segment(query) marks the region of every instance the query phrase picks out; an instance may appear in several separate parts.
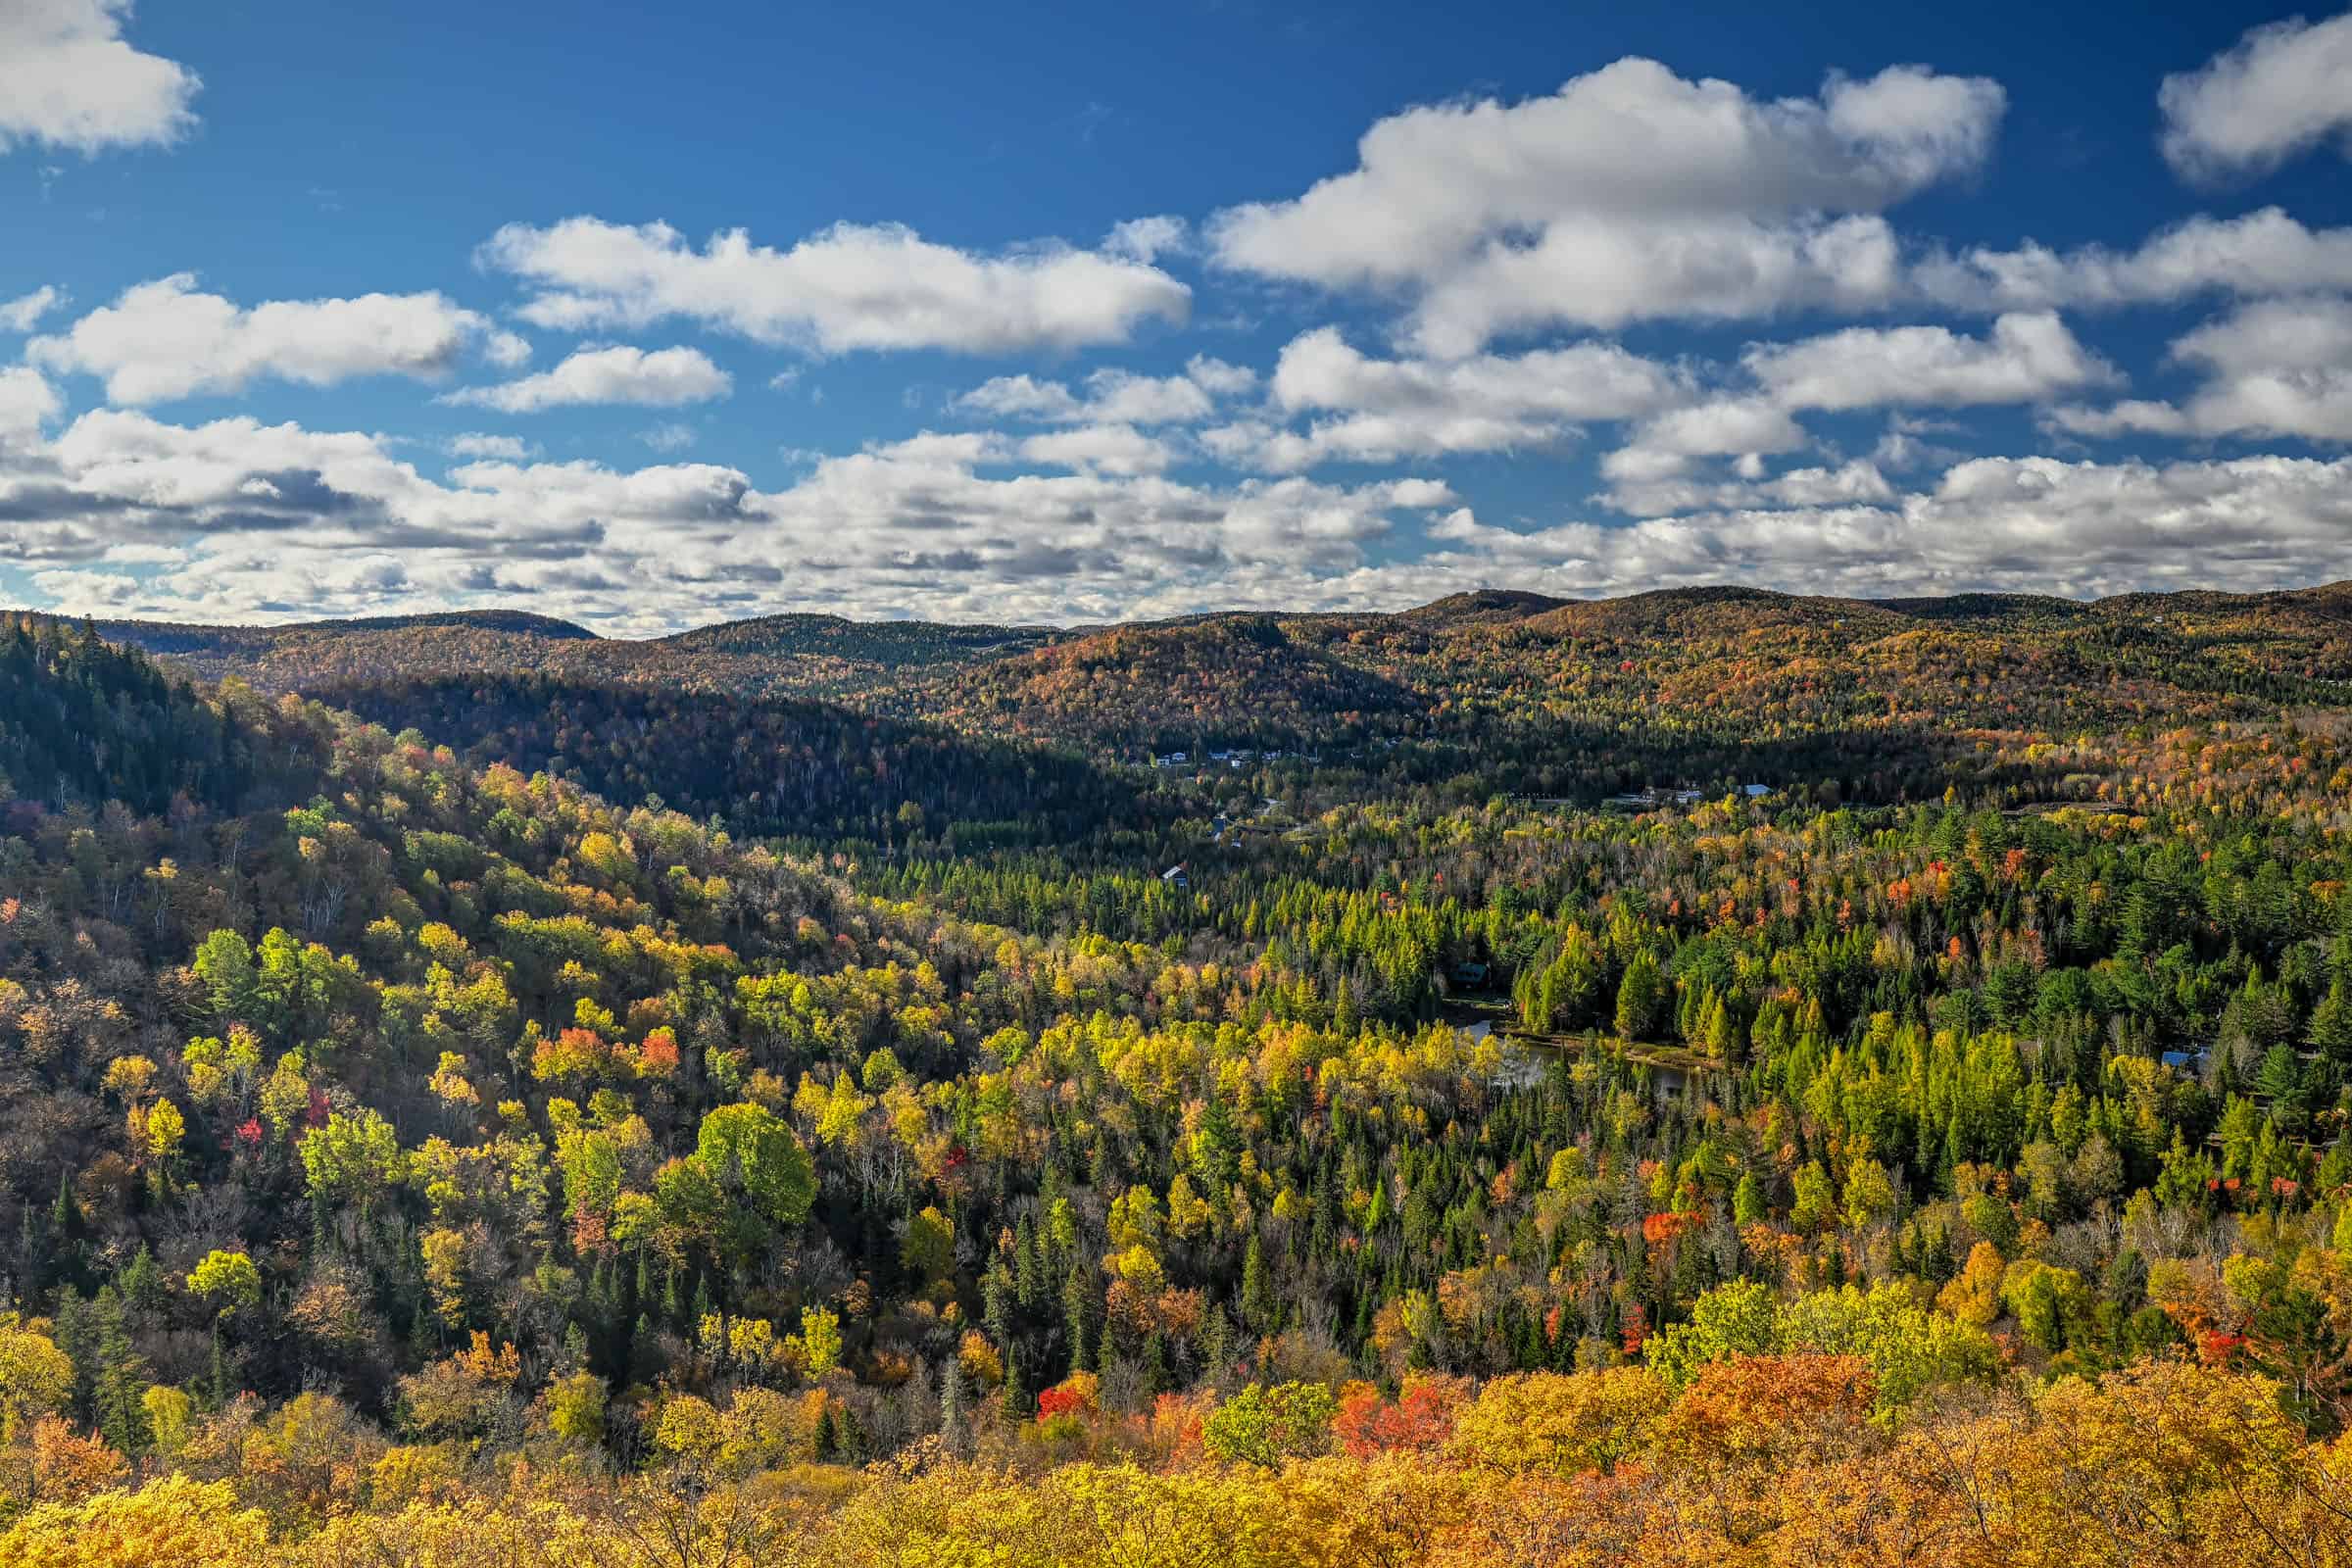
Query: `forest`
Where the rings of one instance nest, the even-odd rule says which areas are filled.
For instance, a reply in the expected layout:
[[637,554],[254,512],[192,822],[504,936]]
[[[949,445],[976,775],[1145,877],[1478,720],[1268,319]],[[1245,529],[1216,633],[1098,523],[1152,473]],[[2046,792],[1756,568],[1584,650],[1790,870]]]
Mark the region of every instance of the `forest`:
[[1235,615],[1119,628],[876,627],[791,616],[629,645],[519,614],[238,630],[0,618],[0,1565],[830,1565],[2352,1564],[2352,585],[2273,595],[1863,602],[1706,590],[1585,604],[1492,592],[1395,615]]

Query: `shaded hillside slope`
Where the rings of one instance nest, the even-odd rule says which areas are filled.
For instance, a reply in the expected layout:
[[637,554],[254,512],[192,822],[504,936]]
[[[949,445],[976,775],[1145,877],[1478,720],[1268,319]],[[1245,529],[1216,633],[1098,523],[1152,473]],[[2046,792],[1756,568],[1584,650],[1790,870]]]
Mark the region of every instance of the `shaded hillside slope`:
[[1105,816],[1126,817],[1134,792],[1076,758],[1045,749],[980,740],[813,702],[769,699],[753,702],[640,685],[590,684],[555,676],[475,674],[321,687],[318,698],[397,731],[416,730],[460,750],[478,766],[502,761],[526,772],[550,771],[625,806],[652,798],[698,818],[723,818],[739,831],[883,842],[928,833],[960,845],[1077,837]]

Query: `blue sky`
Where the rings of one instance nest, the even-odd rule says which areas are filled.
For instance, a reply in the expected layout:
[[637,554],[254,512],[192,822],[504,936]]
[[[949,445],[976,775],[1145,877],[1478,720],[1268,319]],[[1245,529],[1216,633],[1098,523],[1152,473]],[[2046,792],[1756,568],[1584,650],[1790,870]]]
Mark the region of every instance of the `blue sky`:
[[1842,593],[2287,586],[2352,574],[2352,19],[2253,8],[1673,8],[1285,6],[778,8],[728,4],[349,8],[20,0],[0,32],[0,603],[230,621],[518,604],[630,635],[777,610],[1073,622],[1228,607],[1398,608],[1482,583],[1585,596],[1709,580]]

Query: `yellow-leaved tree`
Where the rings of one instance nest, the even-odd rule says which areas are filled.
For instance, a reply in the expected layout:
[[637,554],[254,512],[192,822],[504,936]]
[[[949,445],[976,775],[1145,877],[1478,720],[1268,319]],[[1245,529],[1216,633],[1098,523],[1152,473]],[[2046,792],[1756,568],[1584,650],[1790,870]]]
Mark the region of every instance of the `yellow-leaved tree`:
[[177,1474],[159,1478],[138,1489],[106,1491],[79,1502],[47,1504],[30,1509],[0,1536],[0,1568],[251,1568],[269,1544],[269,1528],[261,1510],[239,1508],[233,1488],[224,1483],[201,1483]]

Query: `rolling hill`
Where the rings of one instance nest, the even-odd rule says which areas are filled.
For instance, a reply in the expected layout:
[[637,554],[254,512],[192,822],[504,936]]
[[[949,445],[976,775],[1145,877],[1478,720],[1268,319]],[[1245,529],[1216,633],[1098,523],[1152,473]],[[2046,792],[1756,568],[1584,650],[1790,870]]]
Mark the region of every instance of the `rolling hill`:
[[562,619],[500,612],[245,629],[109,622],[101,633],[154,653],[206,679],[236,675],[265,690],[315,693],[486,673],[534,673],[559,682],[650,687],[734,699],[819,699],[871,714],[1073,745],[1129,760],[1197,744],[1328,749],[1406,736],[1484,746],[1497,729],[1540,738],[1547,729],[1706,731],[1732,725],[1774,736],[1918,727],[2023,735],[2259,714],[2345,700],[2352,681],[2352,587],[2339,585],[2260,595],[2136,594],[2093,602],[2000,594],[1873,600],[1807,597],[1727,585],[1580,602],[1501,589],[1460,594],[1397,613],[1211,614],[1085,630],[778,615],[713,625],[648,642],[596,637]]

